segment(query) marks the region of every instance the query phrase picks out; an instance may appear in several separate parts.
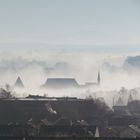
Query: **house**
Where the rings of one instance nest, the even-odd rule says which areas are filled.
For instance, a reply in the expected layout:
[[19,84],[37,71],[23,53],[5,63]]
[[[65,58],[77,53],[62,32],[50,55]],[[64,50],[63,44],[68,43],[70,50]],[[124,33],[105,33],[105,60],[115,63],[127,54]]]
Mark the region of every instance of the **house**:
[[140,139],[140,129],[137,127],[133,125],[129,125],[129,126],[125,128],[120,131],[120,137],[127,138],[134,138],[139,137]]
[[31,126],[27,125],[0,125],[0,136],[34,136],[35,135],[34,130]]
[[130,113],[127,106],[125,105],[117,105],[113,106],[114,113],[117,115],[129,115]]
[[133,125],[129,125],[127,126],[117,126],[109,127],[102,129],[100,129],[100,131],[101,137],[116,138],[133,138],[140,137],[140,129],[137,127]]
[[112,127],[116,126],[119,127],[125,127],[132,124],[135,125],[139,124],[138,123],[138,119],[139,120],[137,117],[131,116],[113,116],[115,117],[111,117],[108,121],[108,125]]
[[98,135],[99,133],[95,131],[97,131],[95,126],[76,126],[60,125],[56,125],[54,126],[41,126],[40,131],[40,132],[39,136],[46,137],[92,137],[90,136],[95,137],[95,133],[98,137],[100,135]]

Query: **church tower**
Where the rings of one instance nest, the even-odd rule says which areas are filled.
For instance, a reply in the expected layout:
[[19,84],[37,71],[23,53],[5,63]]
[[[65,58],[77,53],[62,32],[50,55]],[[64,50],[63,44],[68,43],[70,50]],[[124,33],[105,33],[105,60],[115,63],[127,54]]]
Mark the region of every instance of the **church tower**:
[[98,72],[97,83],[99,86],[101,81],[100,73],[101,72]]
[[16,87],[20,88],[24,88],[24,85],[20,77],[18,75],[18,77],[14,85]]

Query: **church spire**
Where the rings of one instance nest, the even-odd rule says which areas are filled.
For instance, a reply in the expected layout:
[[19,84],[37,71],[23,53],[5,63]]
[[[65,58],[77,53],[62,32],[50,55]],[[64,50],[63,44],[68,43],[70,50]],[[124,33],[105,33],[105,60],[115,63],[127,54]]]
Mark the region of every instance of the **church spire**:
[[128,103],[132,102],[133,100],[133,98],[131,94],[130,94],[128,99]]
[[101,79],[100,75],[100,71],[99,70],[97,80],[97,84],[100,85]]
[[14,85],[15,87],[24,88],[24,85],[20,77],[18,75],[18,77]]

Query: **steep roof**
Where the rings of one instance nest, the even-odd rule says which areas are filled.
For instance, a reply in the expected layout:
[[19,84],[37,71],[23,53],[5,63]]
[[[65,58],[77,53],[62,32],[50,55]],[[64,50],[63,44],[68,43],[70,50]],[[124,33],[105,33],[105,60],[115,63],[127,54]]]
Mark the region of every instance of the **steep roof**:
[[18,77],[14,85],[16,87],[24,88],[24,85],[20,77],[18,75]]
[[62,88],[75,87],[79,86],[77,82],[74,78],[48,78],[44,85],[44,87],[55,88]]

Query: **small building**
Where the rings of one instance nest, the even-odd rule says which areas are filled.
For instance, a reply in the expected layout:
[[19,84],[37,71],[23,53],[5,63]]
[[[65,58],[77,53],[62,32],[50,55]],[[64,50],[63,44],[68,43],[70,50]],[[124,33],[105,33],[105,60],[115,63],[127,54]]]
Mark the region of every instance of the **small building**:
[[129,126],[125,128],[120,131],[120,137],[127,138],[138,138],[136,137],[140,138],[140,129],[137,127],[133,125],[129,125]]
[[114,127],[118,126],[116,127],[126,127],[130,125],[138,125],[139,123],[139,118],[132,116],[118,116],[120,115],[112,117],[108,120],[108,126]]
[[118,106],[113,106],[114,113],[118,115],[128,115],[129,114],[128,107],[124,105],[124,106],[119,105],[121,106],[116,105]]
[[60,138],[65,137],[65,138],[68,137],[80,137],[78,138],[83,137],[95,137],[95,133],[98,137],[99,136],[99,132],[95,132],[97,131],[95,126],[73,126],[63,125],[65,126],[59,125],[54,125],[56,126],[52,125],[54,126],[41,126],[39,136],[44,137],[62,137]]
[[34,130],[31,126],[27,125],[0,125],[0,136],[22,136],[20,137],[25,136],[35,136],[36,134],[35,135]]

